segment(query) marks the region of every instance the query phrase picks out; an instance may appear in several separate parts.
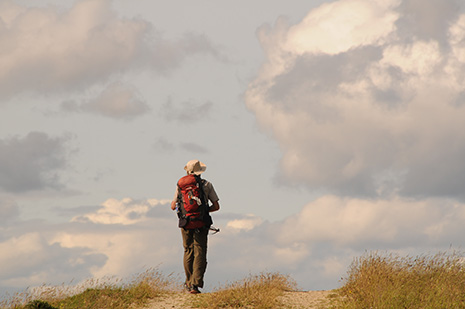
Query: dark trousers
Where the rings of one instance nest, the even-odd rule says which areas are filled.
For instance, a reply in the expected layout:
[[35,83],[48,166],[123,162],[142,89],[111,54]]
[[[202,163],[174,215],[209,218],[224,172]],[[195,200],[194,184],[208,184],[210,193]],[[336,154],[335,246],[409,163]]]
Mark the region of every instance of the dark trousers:
[[185,230],[181,228],[182,237],[183,239],[184,255],[183,262],[186,278],[186,283],[189,287],[193,285],[202,288],[204,284],[203,280],[207,265],[207,250],[208,228],[192,229],[187,229]]

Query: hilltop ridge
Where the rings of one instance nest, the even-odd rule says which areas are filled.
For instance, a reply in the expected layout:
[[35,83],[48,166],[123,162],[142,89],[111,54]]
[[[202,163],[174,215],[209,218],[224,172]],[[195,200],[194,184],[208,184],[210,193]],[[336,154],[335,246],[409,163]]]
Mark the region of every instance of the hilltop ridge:
[[[316,309],[327,308],[329,303],[329,296],[334,292],[330,290],[321,290],[317,291],[294,291],[284,292],[284,295],[279,298],[284,304],[290,308],[303,308]],[[188,309],[193,309],[194,307],[185,306],[190,298],[198,297],[202,295],[193,295],[183,292],[177,292],[153,300],[146,306],[142,307],[149,309],[166,309],[170,308],[175,309],[179,308]]]

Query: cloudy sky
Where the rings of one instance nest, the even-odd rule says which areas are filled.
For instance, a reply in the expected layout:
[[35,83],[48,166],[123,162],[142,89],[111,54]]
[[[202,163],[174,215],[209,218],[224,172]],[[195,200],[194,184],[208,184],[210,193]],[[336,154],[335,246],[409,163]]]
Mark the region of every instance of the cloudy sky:
[[186,161],[199,158],[208,168],[203,177],[213,182],[223,207],[213,218],[221,232],[210,237],[207,289],[262,271],[278,271],[292,276],[303,290],[337,288],[353,258],[373,250],[412,254],[464,248],[465,190],[465,7],[459,0],[369,0],[211,1],[35,0],[0,0],[0,265],[0,292],[13,291],[43,284],[58,284],[108,276],[127,277],[151,267],[182,276],[181,237],[169,204]]

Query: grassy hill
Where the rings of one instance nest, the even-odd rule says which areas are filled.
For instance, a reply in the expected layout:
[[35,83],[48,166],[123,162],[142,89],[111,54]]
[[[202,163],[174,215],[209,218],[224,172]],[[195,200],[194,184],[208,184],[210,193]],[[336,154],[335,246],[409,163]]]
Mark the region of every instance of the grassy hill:
[[19,294],[4,300],[0,304],[1,308],[81,308],[165,308],[238,308],[357,308],[465,308],[465,263],[462,255],[455,252],[413,257],[403,257],[391,254],[379,254],[375,252],[354,259],[341,288],[323,293],[298,292],[294,279],[278,273],[262,273],[258,275],[252,275],[239,281],[219,287],[212,292],[198,295],[191,295],[182,292],[182,284],[171,277],[152,269],[138,275],[127,283],[116,280],[90,280],[81,286],[75,287],[64,286],[54,287],[45,285],[37,289]]

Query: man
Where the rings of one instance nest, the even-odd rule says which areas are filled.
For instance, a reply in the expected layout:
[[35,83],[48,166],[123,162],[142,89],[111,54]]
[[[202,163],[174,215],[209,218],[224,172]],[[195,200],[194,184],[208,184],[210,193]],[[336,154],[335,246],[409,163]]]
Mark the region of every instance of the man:
[[[199,288],[203,288],[204,283],[203,279],[207,264],[207,244],[208,234],[211,222],[203,222],[186,220],[188,221],[180,224],[184,250],[183,263],[186,277],[185,286],[186,290],[193,294],[200,293]],[[206,217],[210,218],[208,213],[220,210],[219,199],[213,187],[212,183],[206,180],[200,178],[200,176],[206,169],[206,165],[198,160],[191,160],[183,167],[186,171],[187,175],[195,175],[195,179],[197,179],[201,187],[201,195],[204,199],[203,203],[207,209]],[[179,179],[173,201],[171,203],[171,209],[174,210],[183,203],[183,195],[185,190],[181,188],[182,179],[188,176]],[[208,201],[211,201],[213,205],[209,206]]]

